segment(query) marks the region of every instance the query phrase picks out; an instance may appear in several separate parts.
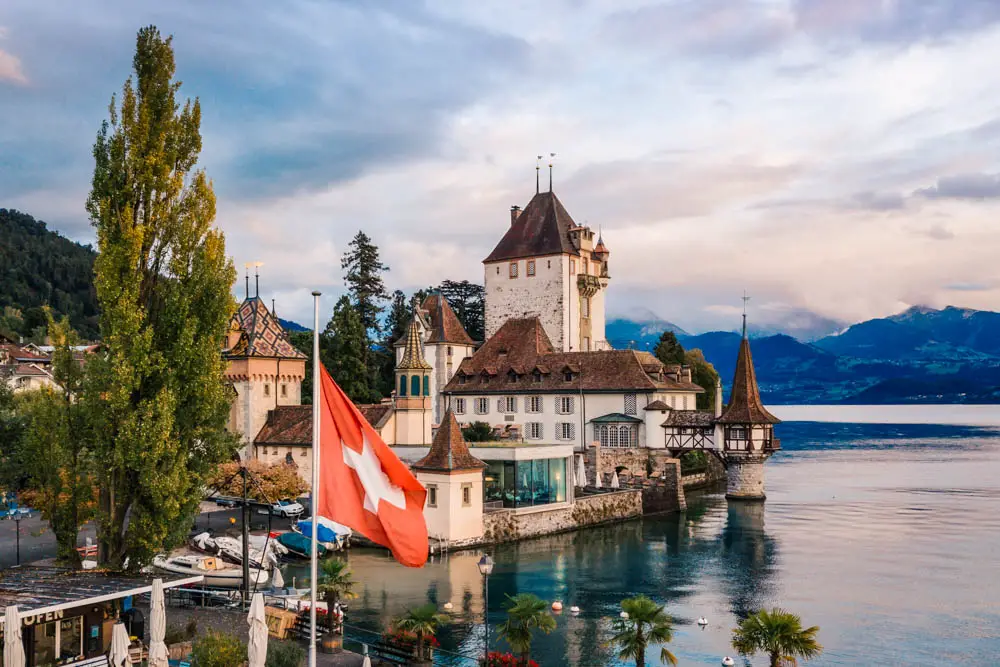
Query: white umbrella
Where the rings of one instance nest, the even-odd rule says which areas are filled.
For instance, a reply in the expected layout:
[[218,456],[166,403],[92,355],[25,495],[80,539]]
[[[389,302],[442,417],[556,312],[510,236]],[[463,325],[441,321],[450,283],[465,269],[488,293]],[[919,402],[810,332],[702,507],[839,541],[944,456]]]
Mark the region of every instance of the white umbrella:
[[602,488],[602,478],[601,474],[598,469],[597,471],[595,468],[595,488]]
[[248,667],[265,667],[268,637],[268,629],[266,621],[263,594],[255,593],[251,603],[248,616],[249,634],[247,649],[248,653]]
[[578,463],[577,470],[577,476],[576,480],[578,486],[586,486],[586,471],[584,462],[584,458],[581,456],[577,458]]
[[272,586],[275,590],[285,588],[285,583],[279,568],[275,566],[272,572]]
[[22,640],[21,623],[17,605],[6,606],[4,629],[4,654],[3,667],[25,667],[26,661]]
[[131,664],[128,653],[130,642],[128,634],[124,624],[120,623],[116,623],[113,627],[111,643],[109,651],[108,660],[110,667],[130,667]]
[[150,603],[150,643],[148,655],[148,667],[168,667],[169,654],[164,640],[165,638],[166,626],[163,582],[161,578],[153,579]]
[[362,662],[362,667],[372,667],[372,664],[369,656],[366,654],[364,657],[363,664]]
[[612,475],[610,483],[610,488],[615,489],[621,488],[620,487],[619,479],[616,470]]

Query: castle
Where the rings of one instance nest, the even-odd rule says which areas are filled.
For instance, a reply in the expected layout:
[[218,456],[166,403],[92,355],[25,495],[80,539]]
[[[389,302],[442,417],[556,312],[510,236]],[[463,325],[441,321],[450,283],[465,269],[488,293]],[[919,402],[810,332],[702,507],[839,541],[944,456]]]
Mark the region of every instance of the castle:
[[[553,191],[537,192],[525,208],[511,207],[510,226],[484,261],[486,341],[473,341],[442,294],[432,294],[416,307],[403,337],[395,343],[395,389],[390,399],[358,407],[382,437],[411,466],[428,489],[427,519],[436,539],[471,543],[491,538],[485,516],[494,511],[564,513],[579,500],[595,503],[587,491],[617,483],[619,474],[641,479],[673,478],[680,489],[678,456],[698,449],[710,454],[726,468],[729,499],[764,499],[763,463],[780,446],[772,431],[777,420],[761,403],[745,328],[729,403],[723,407],[721,386],[717,383],[715,406],[706,411],[696,409],[696,398],[704,389],[693,382],[688,366],[665,365],[649,352],[612,349],[605,339],[605,296],[610,280],[610,252],[599,233],[576,223]],[[275,316],[258,297],[247,297],[234,317],[225,353],[235,394],[229,427],[242,436],[245,456],[295,465],[306,480],[311,477],[311,406],[300,405],[306,359],[288,341]],[[491,441],[465,444],[460,427],[485,422]]]

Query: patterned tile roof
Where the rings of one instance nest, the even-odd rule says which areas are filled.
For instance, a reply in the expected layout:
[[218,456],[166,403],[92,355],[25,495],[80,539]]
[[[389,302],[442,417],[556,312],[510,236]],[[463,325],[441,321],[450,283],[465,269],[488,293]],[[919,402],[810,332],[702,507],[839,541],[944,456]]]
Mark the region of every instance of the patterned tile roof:
[[464,328],[445,297],[441,293],[436,292],[426,297],[421,305],[421,309],[427,312],[430,322],[430,336],[426,342],[433,343],[451,343],[465,345],[475,345],[473,341]]
[[670,380],[662,364],[652,354],[630,350],[617,350],[578,352],[556,352],[537,317],[509,319],[472,357],[465,358],[443,391],[459,394],[601,391],[653,391],[704,392],[701,387],[691,382]]
[[396,370],[413,371],[411,370],[428,371],[433,369],[426,361],[423,354],[418,320],[415,313],[409,323],[405,336],[405,347],[401,358],[399,362],[396,366]]
[[278,321],[259,297],[250,297],[242,303],[230,322],[230,330],[242,332],[239,339],[225,354],[228,358],[245,357],[255,357],[297,359],[306,359],[305,355],[298,351],[289,341],[286,333]]
[[763,405],[760,397],[748,338],[744,335],[740,347],[729,402],[718,420],[720,423],[735,424],[777,424],[781,421],[769,412]]
[[578,226],[553,192],[541,192],[536,194],[512,224],[498,244],[484,262],[491,262],[536,256],[566,253],[576,255],[581,254],[570,237],[569,230]]
[[450,408],[445,414],[444,418],[434,438],[428,454],[410,467],[430,471],[474,471],[486,468],[486,464],[475,457],[470,453],[468,447],[463,438],[459,424]]

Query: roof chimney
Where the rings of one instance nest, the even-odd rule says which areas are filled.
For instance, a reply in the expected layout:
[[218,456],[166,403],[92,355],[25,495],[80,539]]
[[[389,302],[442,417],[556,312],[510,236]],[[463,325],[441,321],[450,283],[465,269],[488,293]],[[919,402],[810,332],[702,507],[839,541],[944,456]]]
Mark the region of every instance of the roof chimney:
[[511,218],[511,226],[515,223],[521,213],[521,209],[518,205],[513,205],[510,210]]

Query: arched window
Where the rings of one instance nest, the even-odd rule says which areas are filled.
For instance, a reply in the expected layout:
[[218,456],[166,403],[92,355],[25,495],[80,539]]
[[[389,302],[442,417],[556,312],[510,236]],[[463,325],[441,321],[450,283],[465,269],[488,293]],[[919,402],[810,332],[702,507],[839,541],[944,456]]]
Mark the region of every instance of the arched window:
[[618,430],[615,426],[608,427],[608,447],[617,447],[619,443],[618,442]]
[[411,395],[418,398],[421,394],[421,389],[420,376],[416,375],[411,376]]
[[430,392],[429,380],[429,376],[425,375],[423,378],[423,396],[429,396]]
[[399,395],[404,398],[407,394],[407,376],[401,374],[399,384]]

